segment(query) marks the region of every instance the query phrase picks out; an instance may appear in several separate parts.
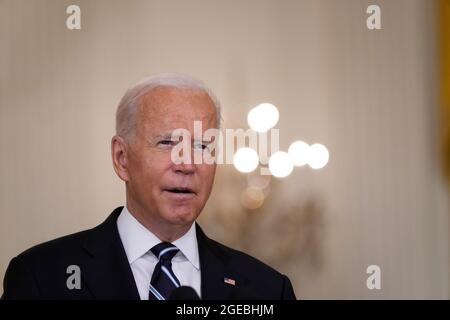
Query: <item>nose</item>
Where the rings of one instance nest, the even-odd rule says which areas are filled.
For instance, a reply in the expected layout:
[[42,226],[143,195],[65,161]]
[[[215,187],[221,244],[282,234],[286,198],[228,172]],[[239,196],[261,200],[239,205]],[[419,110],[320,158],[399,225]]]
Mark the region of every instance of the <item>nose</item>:
[[182,164],[175,165],[173,168],[174,172],[178,174],[188,175],[192,174],[196,172],[196,165],[194,164],[180,163]]
[[178,154],[179,158],[178,161],[172,161],[173,164],[172,168],[175,173],[180,174],[186,175],[190,175],[196,172],[197,164],[196,166],[195,159],[195,154],[189,150],[186,154],[186,150],[182,149],[180,153]]

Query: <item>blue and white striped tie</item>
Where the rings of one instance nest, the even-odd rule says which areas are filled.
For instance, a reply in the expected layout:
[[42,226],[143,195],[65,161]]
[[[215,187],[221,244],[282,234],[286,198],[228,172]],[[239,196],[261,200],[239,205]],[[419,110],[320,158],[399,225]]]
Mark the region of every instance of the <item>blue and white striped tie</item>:
[[162,242],[151,249],[152,253],[158,258],[159,262],[157,263],[153,272],[149,290],[150,289],[149,300],[164,300],[168,299],[172,291],[180,286],[180,282],[175,275],[172,270],[172,266],[171,261],[176,254],[179,250],[176,246],[168,242]]

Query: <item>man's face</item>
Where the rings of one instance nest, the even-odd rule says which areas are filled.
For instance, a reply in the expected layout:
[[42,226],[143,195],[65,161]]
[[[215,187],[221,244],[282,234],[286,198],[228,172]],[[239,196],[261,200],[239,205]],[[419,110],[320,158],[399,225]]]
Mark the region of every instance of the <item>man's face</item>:
[[127,167],[128,171],[127,192],[127,200],[132,202],[154,223],[165,225],[190,225],[199,215],[209,197],[213,184],[216,164],[186,164],[175,164],[171,159],[171,152],[177,142],[171,138],[172,132],[177,129],[185,129],[189,131],[194,145],[194,121],[202,121],[202,131],[212,128],[216,128],[216,109],[211,99],[205,92],[167,87],[160,87],[153,90],[141,99],[137,115],[136,134],[130,143],[127,153]]

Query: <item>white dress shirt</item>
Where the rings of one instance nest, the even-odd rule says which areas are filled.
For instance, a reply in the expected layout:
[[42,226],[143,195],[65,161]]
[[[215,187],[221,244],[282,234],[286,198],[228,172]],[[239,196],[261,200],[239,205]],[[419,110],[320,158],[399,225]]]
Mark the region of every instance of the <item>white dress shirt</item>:
[[[150,251],[152,247],[162,242],[159,238],[141,224],[128,210],[125,205],[117,220],[118,231],[128,259],[136,284],[141,300],[148,300],[149,294],[149,287],[154,269],[158,261],[157,257]],[[194,222],[188,232],[180,238],[172,242],[180,251],[172,258],[172,270],[182,285],[191,286],[200,297],[201,279],[195,223]]]

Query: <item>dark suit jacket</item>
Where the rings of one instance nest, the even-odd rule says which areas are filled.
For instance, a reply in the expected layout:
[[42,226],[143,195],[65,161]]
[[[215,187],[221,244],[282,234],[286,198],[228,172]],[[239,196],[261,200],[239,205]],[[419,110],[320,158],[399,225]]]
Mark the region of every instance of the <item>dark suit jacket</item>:
[[[123,207],[119,207],[101,224],[93,229],[70,235],[35,246],[12,259],[5,274],[3,299],[139,299],[138,290],[119,235],[116,222]],[[254,298],[269,299],[296,299],[292,286],[288,278],[261,262],[241,252],[234,250],[208,238],[197,224],[197,235],[201,273],[201,291],[202,299],[226,300],[233,296],[233,290],[245,289],[246,295],[249,291]],[[71,273],[66,273],[69,265],[76,265],[80,267],[81,275],[81,289],[68,289],[66,282]],[[235,286],[224,282],[224,278],[235,279]]]

